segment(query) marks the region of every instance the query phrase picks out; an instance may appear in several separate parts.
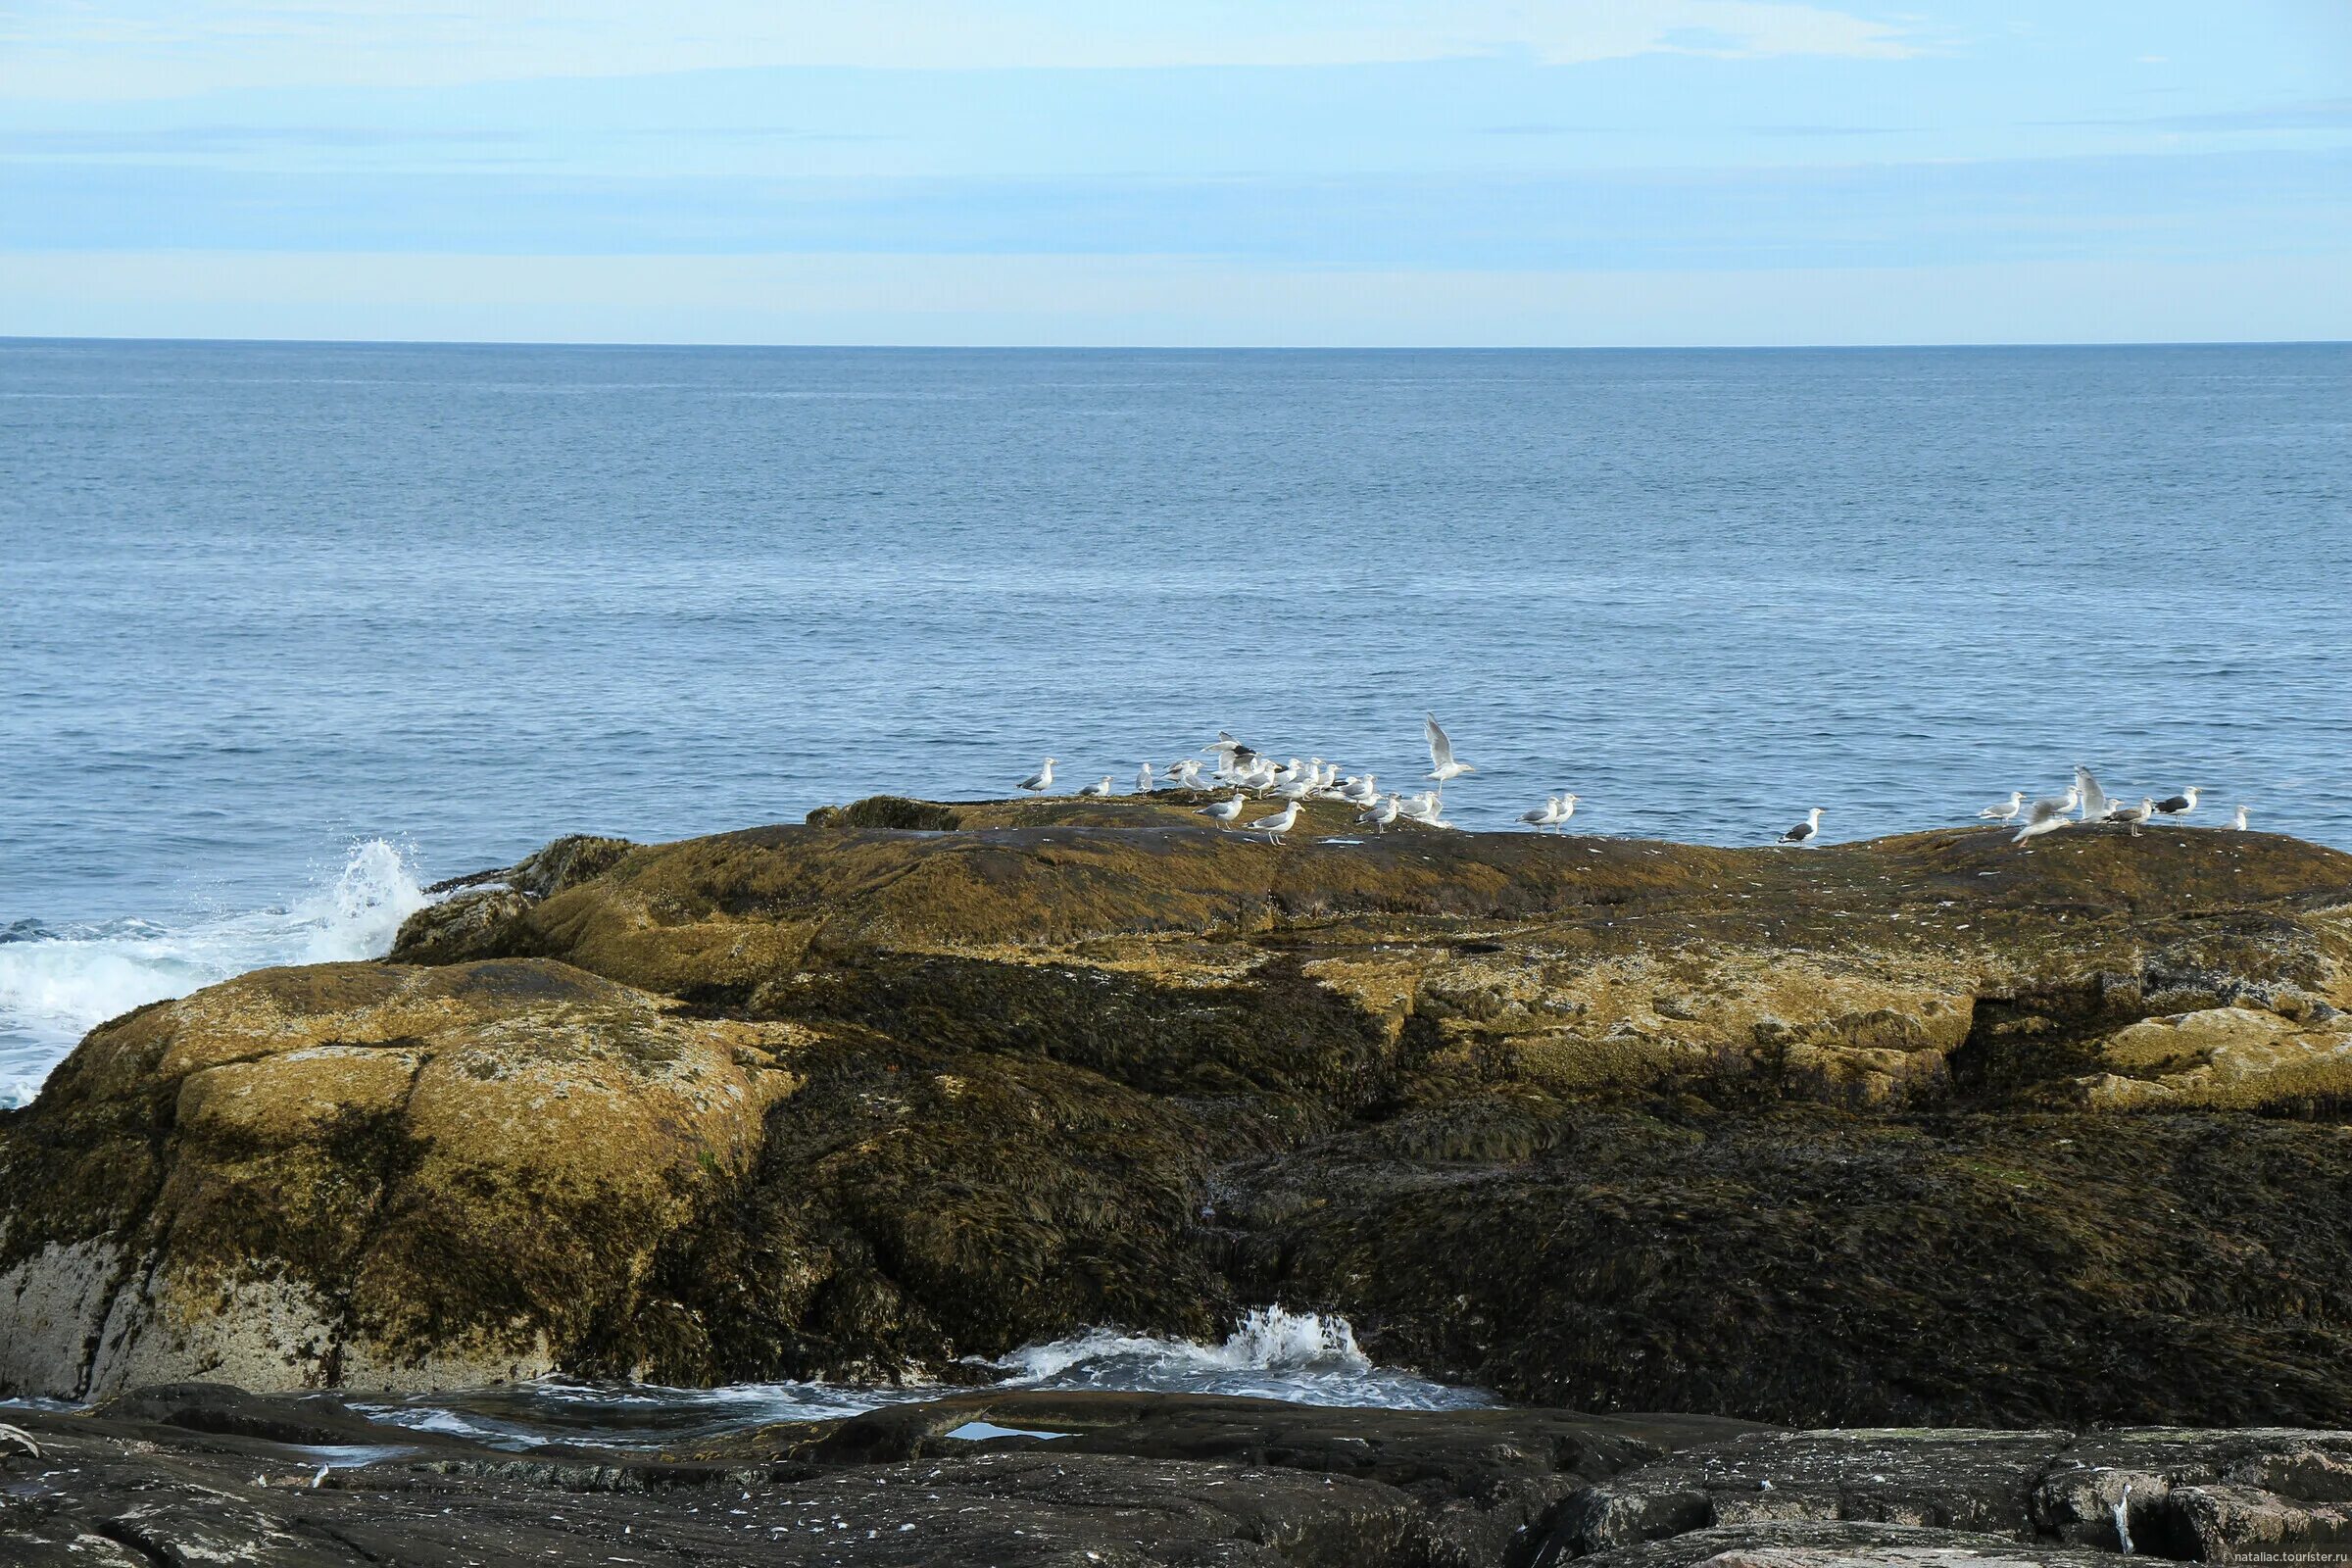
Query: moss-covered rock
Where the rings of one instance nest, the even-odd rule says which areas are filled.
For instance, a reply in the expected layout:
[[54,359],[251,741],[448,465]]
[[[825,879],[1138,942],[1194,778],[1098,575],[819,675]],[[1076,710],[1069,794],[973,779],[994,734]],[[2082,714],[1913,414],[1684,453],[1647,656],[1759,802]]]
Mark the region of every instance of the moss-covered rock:
[[[2351,1139],[2340,1125],[2341,1010],[2352,1006],[2352,858],[2269,834],[2075,829],[2021,850],[1996,830],[1944,831],[1801,853],[1421,830],[1358,837],[1344,808],[1317,803],[1283,847],[1205,826],[1189,795],[1145,800],[862,804],[818,821],[656,846],[565,840],[412,919],[388,965],[272,972],[118,1021],[93,1035],[31,1109],[0,1123],[10,1339],[0,1382],[45,1390],[211,1371],[258,1383],[451,1381],[546,1367],[697,1381],[930,1368],[1097,1323],[1202,1335],[1261,1299],[1347,1312],[1375,1353],[1548,1402],[1700,1409],[1781,1422],[2352,1419]],[[667,1052],[742,1079],[740,1095],[690,1111]]]

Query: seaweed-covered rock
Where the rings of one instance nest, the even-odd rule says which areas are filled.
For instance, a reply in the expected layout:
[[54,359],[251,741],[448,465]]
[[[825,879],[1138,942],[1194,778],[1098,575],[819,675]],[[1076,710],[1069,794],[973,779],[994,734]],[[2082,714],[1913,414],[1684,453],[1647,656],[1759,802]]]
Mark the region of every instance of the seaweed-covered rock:
[[[1131,800],[865,804],[825,820],[660,845],[568,840],[411,921],[389,965],[257,976],[100,1029],[31,1108],[0,1121],[9,1322],[46,1349],[0,1365],[0,1382],[46,1389],[224,1370],[259,1381],[417,1381],[548,1366],[684,1382],[931,1369],[1098,1324],[1203,1336],[1266,1300],[1347,1313],[1373,1353],[1550,1404],[1702,1410],[1788,1423],[2341,1422],[2351,1418],[2352,1142],[2341,1131],[2334,1037],[2352,1001],[2352,857],[2262,833],[2076,828],[2021,849],[1996,830],[1941,831],[1802,853],[1419,829],[1361,839],[1344,808],[1314,802],[1286,845],[1204,825],[1194,794]],[[574,1016],[603,1006],[697,1053],[748,1041],[747,1087],[720,1147],[599,1208],[571,1201],[597,1182],[524,1139],[491,1177],[416,1187],[452,1159],[475,1171],[521,1114],[488,1090],[412,1102],[401,1071],[412,1059],[532,1060],[552,1085],[575,1055],[605,1076],[610,1036]],[[471,1011],[380,1023],[356,975],[392,990],[470,985]],[[680,1127],[652,1078],[613,1090],[659,1128]],[[519,1269],[507,1255],[485,1212],[532,1237]],[[664,1172],[702,1134],[654,1140]],[[501,974],[579,994],[559,1006]]]

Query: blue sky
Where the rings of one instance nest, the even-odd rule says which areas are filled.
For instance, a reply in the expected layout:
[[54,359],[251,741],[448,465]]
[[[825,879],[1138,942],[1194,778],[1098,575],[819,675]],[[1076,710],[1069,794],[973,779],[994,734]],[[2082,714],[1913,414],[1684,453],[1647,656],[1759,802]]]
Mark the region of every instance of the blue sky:
[[0,333],[757,342],[1301,344],[1609,344],[2081,341],[2352,337],[2352,5],[2342,0],[2064,0],[1862,7],[1755,0],[1201,0],[1147,7],[1060,0],[532,4],[509,0],[15,0],[0,12]]

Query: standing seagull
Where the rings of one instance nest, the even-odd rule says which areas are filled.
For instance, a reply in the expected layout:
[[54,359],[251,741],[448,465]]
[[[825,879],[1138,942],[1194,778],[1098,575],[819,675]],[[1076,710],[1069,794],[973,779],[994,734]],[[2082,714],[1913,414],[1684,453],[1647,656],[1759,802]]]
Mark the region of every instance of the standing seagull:
[[1981,818],[1998,824],[2004,825],[2015,820],[2024,808],[2024,791],[2018,790],[2013,792],[2006,802],[1993,805],[1981,810],[1978,814]]
[[1281,811],[1271,816],[1247,824],[1245,832],[1265,832],[1269,834],[1273,843],[1280,844],[1283,836],[1295,825],[1299,811],[1299,802],[1293,798]]
[[1196,813],[1210,817],[1222,827],[1233,822],[1240,815],[1245,798],[1238,793],[1227,799],[1198,809]]
[[2232,825],[2234,830],[2242,832],[2249,830],[2249,807],[2243,803],[2236,808]]
[[1455,760],[1448,737],[1432,714],[1425,717],[1425,735],[1432,760],[1432,770],[1427,776],[1439,784],[1442,792],[1443,786],[1453,779],[1476,770],[1473,766]]
[[2063,796],[2036,801],[2031,809],[2028,822],[2013,838],[2013,843],[2020,843],[2069,825],[2071,819],[2068,814],[2078,805],[2079,791],[2071,789]]
[[1573,793],[1564,793],[1560,798],[1560,807],[1554,826],[1563,830],[1573,815],[1581,797]]
[[2145,797],[2137,807],[2116,807],[2108,819],[2125,823],[2130,827],[2131,836],[2140,836],[2141,826],[2156,813],[2156,804],[2152,797]]
[[1357,823],[1370,823],[1376,826],[1376,834],[1385,834],[1386,827],[1396,820],[1399,813],[1399,801],[1396,794],[1392,793],[1381,797],[1372,808],[1357,817]]
[[1040,770],[1021,781],[1018,788],[1035,793],[1049,790],[1054,782],[1054,771],[1056,760],[1049,757],[1045,760]]
[[1780,837],[1778,843],[1803,845],[1813,840],[1817,835],[1824,809],[1817,807],[1810,809],[1807,820],[1792,827]]
[[1155,784],[1152,765],[1146,761],[1141,765],[1136,778],[1135,793],[1147,795],[1154,791]]
[[1560,819],[1559,813],[1561,803],[1557,796],[1547,797],[1544,807],[1521,813],[1519,820],[1540,830],[1555,825]]
[[2165,815],[2184,815],[2192,813],[2196,808],[2202,791],[2200,787],[2190,787],[2180,794],[2156,802],[2153,807],[2157,813]]
[[1081,798],[1107,798],[1112,792],[1112,776],[1104,775],[1099,782],[1081,788],[1078,793]]

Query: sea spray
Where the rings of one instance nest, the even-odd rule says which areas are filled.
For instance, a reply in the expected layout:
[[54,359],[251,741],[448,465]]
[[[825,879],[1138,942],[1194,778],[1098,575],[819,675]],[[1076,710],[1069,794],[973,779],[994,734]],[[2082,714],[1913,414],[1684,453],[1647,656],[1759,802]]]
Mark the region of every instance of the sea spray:
[[144,1004],[177,996],[263,966],[369,958],[387,952],[401,922],[427,902],[409,855],[388,840],[377,838],[354,843],[336,873],[286,906],[199,916],[173,926],[141,919],[53,925],[26,919],[0,930],[0,1106],[30,1100],[50,1070],[91,1027]]
[[[1242,1395],[1321,1405],[1423,1409],[1483,1407],[1495,1402],[1485,1391],[1436,1383],[1401,1370],[1379,1367],[1360,1352],[1347,1319],[1269,1306],[1250,1311],[1232,1334],[1216,1344],[1176,1340],[1100,1329],[1025,1348],[1000,1359],[968,1363],[999,1373],[1001,1388]],[[888,1386],[794,1382],[695,1389],[550,1379],[454,1394],[431,1394],[365,1407],[399,1424],[521,1449],[561,1441],[648,1447],[711,1440],[771,1422],[837,1418],[883,1406],[969,1392],[962,1384],[951,1387],[915,1381]]]

